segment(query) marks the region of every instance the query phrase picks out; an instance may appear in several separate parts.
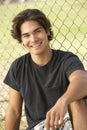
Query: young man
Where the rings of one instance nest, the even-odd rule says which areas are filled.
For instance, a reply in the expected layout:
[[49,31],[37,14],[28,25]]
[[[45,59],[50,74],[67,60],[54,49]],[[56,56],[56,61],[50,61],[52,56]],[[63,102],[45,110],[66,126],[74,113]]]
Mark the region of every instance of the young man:
[[87,110],[86,105],[83,99],[87,94],[87,75],[81,62],[77,56],[70,52],[66,52],[59,50],[55,50],[51,49],[49,43],[53,39],[53,34],[50,22],[44,14],[40,10],[34,9],[26,9],[18,14],[14,19],[12,28],[11,33],[13,37],[19,41],[24,46],[30,51],[26,54],[20,57],[13,62],[10,68],[4,81],[8,85],[10,86],[10,92],[9,103],[7,112],[6,117],[6,130],[19,130],[21,116],[22,110],[22,104],[24,99],[25,107],[25,111],[28,124],[27,130],[31,130],[32,129],[37,130],[41,130],[43,127],[43,123],[44,121],[47,130],[51,129],[56,130],[54,129],[65,130],[72,130],[71,126],[67,127],[66,120],[65,122],[66,116],[68,111],[72,118],[73,130],[87,130]]

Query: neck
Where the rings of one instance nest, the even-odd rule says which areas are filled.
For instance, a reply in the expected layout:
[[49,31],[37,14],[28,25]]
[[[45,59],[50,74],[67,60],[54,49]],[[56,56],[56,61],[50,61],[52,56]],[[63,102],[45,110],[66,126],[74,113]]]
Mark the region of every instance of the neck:
[[42,54],[38,55],[35,55],[37,56],[32,57],[32,59],[37,65],[42,66],[46,65],[51,59],[52,57],[52,50],[50,48],[48,51],[41,55]]

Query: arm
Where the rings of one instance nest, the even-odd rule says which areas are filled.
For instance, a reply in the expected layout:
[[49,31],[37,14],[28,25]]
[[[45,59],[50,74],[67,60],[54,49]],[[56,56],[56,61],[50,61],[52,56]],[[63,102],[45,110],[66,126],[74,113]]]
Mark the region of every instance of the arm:
[[10,94],[9,98],[9,102],[7,111],[6,116],[6,121],[5,130],[19,130],[20,121],[21,117],[22,109],[22,103],[23,101],[21,96],[19,92],[11,88],[10,89],[9,94]]
[[87,96],[87,73],[81,70],[78,70],[74,72],[69,76],[69,81],[70,83],[67,90],[63,96],[62,96],[66,101],[67,104],[69,104],[73,101],[75,101],[81,99],[86,96]]
[[[67,91],[61,96],[53,107],[47,112],[46,117],[46,129],[49,130],[50,127],[53,127],[55,130],[55,125],[58,129],[63,123],[63,119],[67,111],[68,107],[69,104],[74,101],[79,100],[85,96],[87,95],[87,73],[81,70],[76,70],[78,71],[74,71],[69,77],[69,82],[70,82],[67,88]],[[60,124],[58,124],[58,119],[60,122]]]

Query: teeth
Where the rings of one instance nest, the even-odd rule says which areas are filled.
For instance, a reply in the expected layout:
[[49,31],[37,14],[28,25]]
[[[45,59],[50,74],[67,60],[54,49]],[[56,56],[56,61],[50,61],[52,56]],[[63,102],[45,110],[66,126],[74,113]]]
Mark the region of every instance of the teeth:
[[40,44],[36,44],[31,46],[34,48],[36,48],[40,46]]

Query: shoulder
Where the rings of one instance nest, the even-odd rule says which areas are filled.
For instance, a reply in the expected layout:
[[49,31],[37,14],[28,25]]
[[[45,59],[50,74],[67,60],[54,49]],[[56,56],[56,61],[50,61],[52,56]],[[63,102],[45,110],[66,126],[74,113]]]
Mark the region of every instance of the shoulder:
[[10,66],[9,70],[15,73],[19,73],[19,70],[21,72],[23,68],[24,70],[25,66],[28,66],[30,57],[30,54],[28,53],[24,55],[19,57],[12,62]]
[[57,54],[73,54],[73,53],[69,51],[65,51],[57,49],[58,50],[52,50]]
[[28,53],[24,55],[19,57],[12,62],[11,66],[17,66],[15,67],[22,65],[24,65],[30,58],[29,59],[30,55],[29,53]]
[[76,57],[78,56],[73,53],[69,51],[57,50],[53,50],[54,54],[55,55],[63,59],[68,59],[70,57]]
[[62,64],[60,65],[64,67],[62,68],[66,71],[69,71],[69,69],[71,73],[71,69],[73,71],[77,69],[82,69],[83,71],[84,67],[79,57],[75,54],[71,52],[67,51],[55,50],[54,52],[57,58],[58,59],[60,59],[58,61]]
[[23,62],[27,60],[28,58],[29,60],[30,54],[28,53],[19,57],[15,60],[14,59],[14,63],[21,62]]

